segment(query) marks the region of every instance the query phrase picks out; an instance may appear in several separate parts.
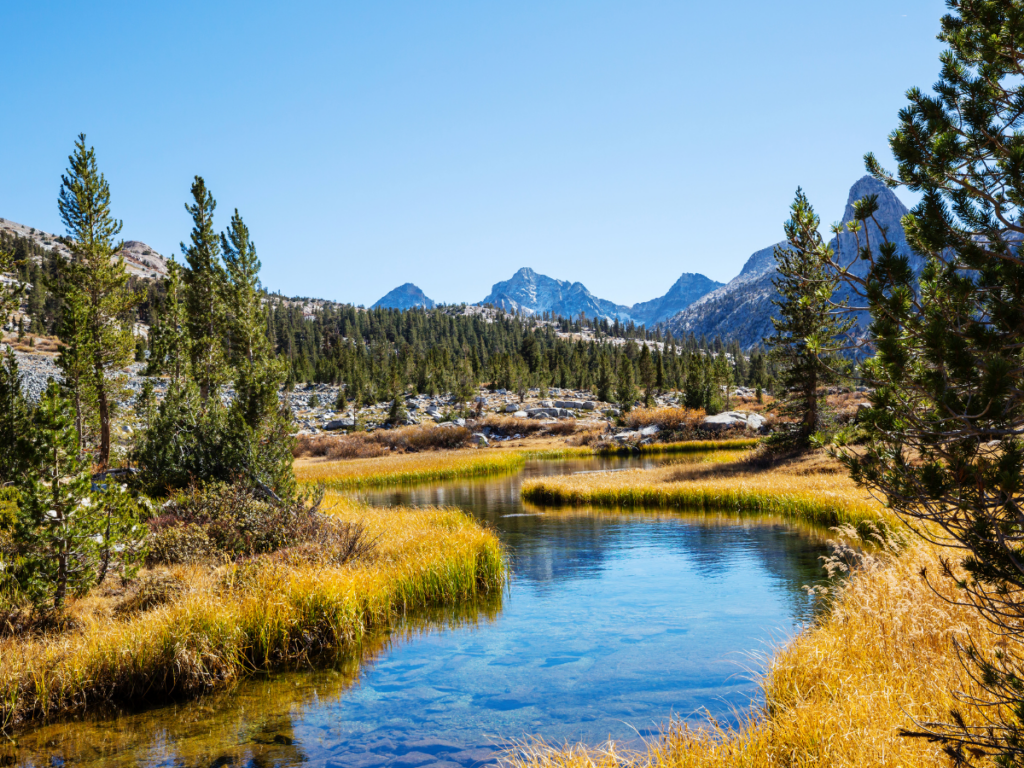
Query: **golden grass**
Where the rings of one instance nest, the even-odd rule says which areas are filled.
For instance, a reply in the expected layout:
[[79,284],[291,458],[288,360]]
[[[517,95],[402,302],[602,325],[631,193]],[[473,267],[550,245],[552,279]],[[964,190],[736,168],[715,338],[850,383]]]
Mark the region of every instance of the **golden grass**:
[[457,509],[373,509],[331,494],[326,503],[341,518],[362,521],[377,547],[369,558],[337,567],[291,563],[287,558],[263,559],[254,567],[242,562],[213,570],[207,567],[171,568],[187,584],[184,594],[174,602],[122,620],[114,616],[112,599],[93,595],[71,605],[80,628],[64,635],[34,639],[10,638],[0,641],[0,725],[46,716],[99,701],[129,701],[201,693],[253,670],[264,669],[320,652],[354,650],[367,633],[390,627],[406,609],[435,605],[456,605],[502,588],[507,572],[498,538]]
[[914,721],[945,721],[951,708],[958,707],[970,722],[980,722],[979,712],[955,703],[951,690],[978,691],[967,687],[951,645],[952,638],[970,635],[986,649],[993,652],[1000,640],[973,610],[944,601],[956,597],[947,580],[937,596],[919,577],[920,570],[938,574],[941,549],[916,540],[906,553],[878,568],[858,573],[835,596],[835,604],[820,624],[807,630],[772,658],[762,683],[767,705],[737,729],[674,722],[644,751],[630,753],[611,744],[600,746],[569,745],[555,748],[537,742],[515,750],[512,762],[521,768],[609,768],[651,766],[679,768],[721,768],[765,766],[852,768],[878,768],[894,766],[937,768],[948,763],[935,743],[899,736],[900,727],[914,728]]
[[626,455],[638,452],[645,455],[697,453],[706,453],[716,451],[726,451],[747,450],[756,447],[760,442],[760,438],[740,438],[724,440],[697,440],[662,443],[651,443],[635,447],[627,446],[611,446],[597,450],[596,453],[607,455],[612,454]]
[[771,471],[759,471],[754,465],[737,462],[728,466],[690,466],[683,468],[673,465],[648,470],[638,469],[613,473],[597,473],[555,476],[528,480],[522,485],[523,500],[540,505],[596,506],[638,508],[666,508],[708,511],[750,512],[800,518],[819,525],[832,526],[843,524],[859,526],[868,523],[888,525],[893,521],[889,513],[844,475],[838,472],[807,472],[806,467],[778,468]]
[[[301,483],[321,483],[338,490],[353,490],[429,482],[438,482],[518,472],[528,460],[556,460],[586,458],[598,455],[636,453],[636,449],[597,449],[586,446],[561,446],[539,448],[522,447],[494,450],[467,449],[455,451],[390,455],[372,458],[340,460],[298,460],[295,464],[296,478]],[[717,450],[732,451],[751,448],[757,444],[757,439],[697,441],[640,446],[643,454],[705,453]]]
[[705,411],[701,409],[695,409],[668,407],[658,408],[639,408],[633,409],[626,413],[623,418],[626,426],[634,430],[649,426],[656,425],[662,429],[673,431],[687,429],[693,429],[699,426],[705,415]]
[[297,462],[295,466],[296,478],[301,483],[322,483],[334,489],[347,490],[424,482],[434,482],[514,472],[522,468],[526,458],[522,453],[511,451],[484,451],[469,449],[439,453],[411,454],[365,459],[311,462]]

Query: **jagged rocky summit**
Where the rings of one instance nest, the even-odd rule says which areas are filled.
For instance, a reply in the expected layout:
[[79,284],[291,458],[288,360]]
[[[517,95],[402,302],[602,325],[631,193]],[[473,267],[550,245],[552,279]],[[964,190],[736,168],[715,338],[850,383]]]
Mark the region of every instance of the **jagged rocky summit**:
[[412,283],[406,283],[392,290],[374,304],[370,308],[390,308],[403,310],[416,308],[431,309],[435,308],[435,302],[425,295],[423,291]]
[[[758,344],[774,330],[771,318],[778,315],[772,301],[779,298],[772,282],[777,272],[773,249],[786,246],[784,241],[760,250],[751,255],[738,276],[725,285],[704,295],[663,324],[676,336],[692,334],[709,338],[719,336],[727,340],[737,340],[743,349]],[[886,229],[888,238],[896,243],[900,252],[909,258],[911,268],[918,274],[925,264],[923,258],[913,253],[907,245],[901,222],[902,218],[908,211],[891,190],[871,176],[864,176],[851,187],[843,219],[844,224],[853,220],[853,202],[873,193],[878,196],[879,209],[875,216],[879,224]],[[851,272],[859,276],[865,275],[870,264],[856,258],[856,237],[851,233],[845,232],[831,243],[844,264],[853,262]],[[848,299],[851,306],[861,305],[849,286],[842,285],[837,292],[836,301]],[[878,226],[872,222],[867,228],[874,253],[882,240]],[[861,329],[866,328],[868,320],[865,312],[856,315]]]
[[595,296],[581,283],[554,279],[524,266],[509,280],[495,284],[490,293],[480,304],[489,304],[509,312],[530,315],[546,312],[566,318],[577,318],[581,313],[589,317],[651,326],[672,316],[701,296],[721,285],[702,275],[686,273],[679,278],[666,295],[656,299],[631,306],[621,305]]

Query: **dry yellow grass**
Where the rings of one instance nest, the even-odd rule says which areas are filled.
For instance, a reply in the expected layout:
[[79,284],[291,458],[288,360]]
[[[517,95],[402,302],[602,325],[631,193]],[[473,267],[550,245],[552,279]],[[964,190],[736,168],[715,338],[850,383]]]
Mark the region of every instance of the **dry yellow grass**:
[[[426,482],[436,482],[515,472],[521,469],[527,460],[552,460],[589,457],[605,453],[618,453],[620,449],[595,449],[588,446],[567,446],[562,443],[545,443],[531,440],[527,445],[485,450],[472,449],[416,454],[396,454],[373,458],[332,460],[298,459],[294,465],[297,480],[301,483],[321,483],[338,490],[351,490]],[[757,444],[757,439],[698,441],[647,445],[640,448],[641,453],[679,453],[746,450]],[[633,450],[621,450],[629,454]]]
[[[805,631],[772,659],[762,684],[767,705],[739,729],[673,723],[642,753],[630,753],[613,745],[552,747],[534,743],[515,750],[513,763],[521,768],[608,768],[651,766],[678,768],[787,767],[876,768],[895,766],[936,768],[948,764],[935,743],[900,737],[899,728],[915,728],[915,722],[945,720],[956,703],[951,693],[965,683],[950,643],[953,637],[970,635],[991,651],[999,641],[973,610],[948,604],[925,584],[918,574],[923,567],[936,574],[941,549],[917,541],[904,554],[881,567],[858,573],[835,597],[835,605],[820,624]],[[980,722],[978,711],[960,706],[970,722]],[[947,583],[943,595],[954,597]]]
[[667,508],[761,513],[799,518],[822,525],[888,523],[893,520],[883,507],[832,465],[819,459],[817,464],[801,463],[764,470],[752,463],[736,462],[730,465],[713,462],[704,465],[668,466],[647,470],[639,469],[620,472],[554,476],[525,481],[522,488],[523,499],[535,504],[640,508]]
[[525,454],[513,451],[485,451],[468,449],[448,452],[397,455],[374,458],[331,461],[296,461],[295,466],[296,478],[301,483],[322,483],[336,489],[354,489],[432,481],[441,481],[518,471],[526,461]]
[[339,496],[329,496],[326,505],[337,516],[362,522],[377,546],[369,557],[340,566],[316,565],[284,558],[263,558],[255,566],[244,562],[215,569],[200,567],[169,569],[185,582],[184,594],[172,602],[126,619],[114,616],[111,596],[93,595],[70,606],[80,628],[63,635],[36,639],[8,638],[0,642],[0,725],[43,716],[101,701],[126,701],[200,693],[246,673],[326,650],[353,650],[368,632],[389,627],[405,610],[420,606],[457,605],[502,588],[506,568],[498,539],[462,512],[452,509],[371,509]]

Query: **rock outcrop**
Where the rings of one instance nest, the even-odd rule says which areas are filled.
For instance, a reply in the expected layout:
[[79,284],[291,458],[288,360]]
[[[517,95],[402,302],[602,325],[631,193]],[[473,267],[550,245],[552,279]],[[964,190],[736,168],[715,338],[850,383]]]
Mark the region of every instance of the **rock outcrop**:
[[[167,277],[167,259],[143,242],[132,240],[124,241],[122,253],[126,271],[133,275],[154,279]],[[0,218],[0,231],[30,240],[47,250],[55,250],[66,258],[70,257],[70,250],[58,236],[5,219]]]

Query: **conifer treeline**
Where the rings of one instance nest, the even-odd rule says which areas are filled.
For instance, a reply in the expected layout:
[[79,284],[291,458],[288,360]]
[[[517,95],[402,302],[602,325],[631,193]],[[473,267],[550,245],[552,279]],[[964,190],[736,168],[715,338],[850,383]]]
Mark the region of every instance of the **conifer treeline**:
[[[309,301],[265,293],[267,312],[266,337],[278,357],[287,362],[289,386],[302,382],[344,384],[348,402],[369,403],[389,398],[397,391],[466,394],[481,381],[510,390],[546,386],[601,391],[604,400],[615,401],[618,379],[631,375],[643,391],[689,390],[688,402],[714,410],[714,382],[771,389],[777,369],[756,347],[744,355],[736,342],[689,337],[679,339],[630,324],[583,318],[567,319],[546,315],[524,319],[508,315],[464,314],[461,306],[427,310],[365,309],[323,301],[312,314]],[[24,333],[57,334],[63,315],[58,254],[26,238],[0,234],[0,247],[14,253],[21,279],[30,284]],[[168,281],[132,277],[130,283],[141,299],[134,311],[137,322],[157,327],[160,315],[168,310]],[[638,369],[645,340],[651,343],[651,372]],[[137,339],[139,359],[154,339]],[[577,340],[560,337],[558,332],[587,336]]]
[[[344,384],[347,399],[369,404],[406,390],[425,394],[466,393],[481,382],[513,391],[543,386],[593,390],[609,401],[620,399],[614,394],[618,380],[633,377],[645,394],[669,390],[686,390],[695,407],[711,407],[716,384],[769,388],[775,371],[759,347],[743,355],[737,343],[702,343],[692,336],[678,342],[668,335],[655,345],[656,334],[598,321],[596,335],[565,337],[557,334],[595,328],[593,321],[555,319],[554,323],[503,315],[464,314],[460,308],[424,310],[363,309],[347,305],[327,304],[310,316],[299,302],[272,296],[268,333],[279,355],[290,362],[289,382]],[[617,332],[636,336],[625,340],[608,336]]]

